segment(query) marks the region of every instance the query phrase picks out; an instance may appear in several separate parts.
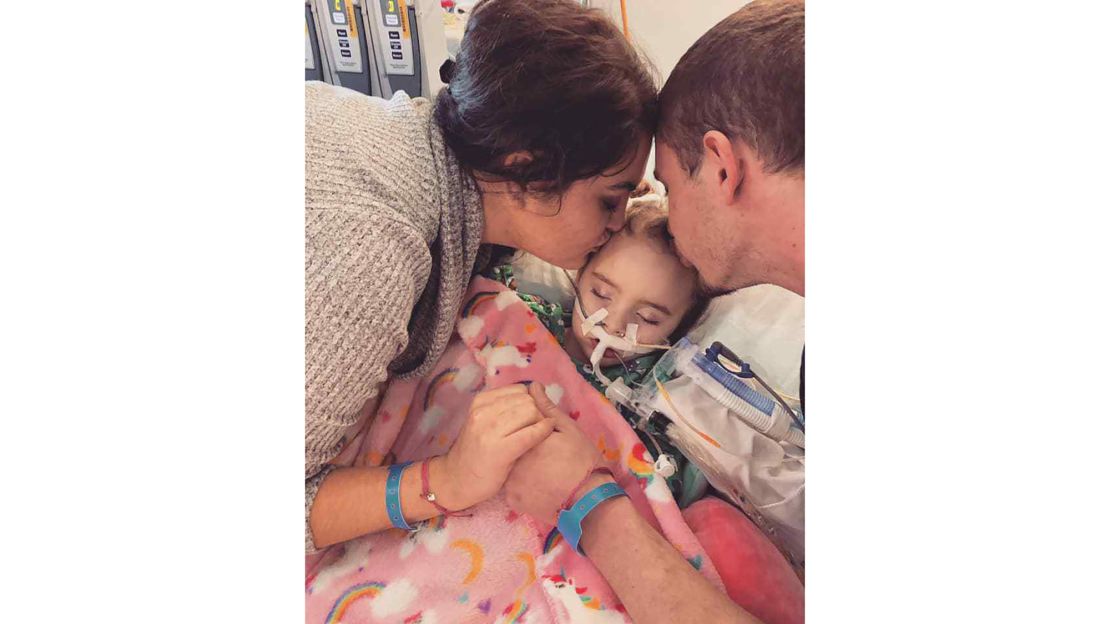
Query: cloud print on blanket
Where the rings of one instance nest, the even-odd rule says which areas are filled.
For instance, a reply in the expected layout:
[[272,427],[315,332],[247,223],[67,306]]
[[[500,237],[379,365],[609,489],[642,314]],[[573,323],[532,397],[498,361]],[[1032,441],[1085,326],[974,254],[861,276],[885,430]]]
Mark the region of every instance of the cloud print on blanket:
[[[558,622],[628,622],[629,618],[608,584],[589,560],[575,553],[547,525],[513,512],[500,494],[470,510],[469,517],[435,518],[412,534],[392,529],[331,547],[321,555],[306,559],[306,622],[517,622],[523,624]],[[473,279],[457,324],[458,333],[432,371],[425,378],[392,381],[379,404],[372,423],[352,442],[363,465],[423,459],[446,452],[460,431],[476,393],[531,379],[544,384],[552,401],[567,413],[577,413],[576,421],[590,439],[603,444],[604,458],[637,509],[688,560],[701,562],[700,572],[720,588],[720,578],[690,530],[661,479],[650,477],[651,456],[611,404],[582,378],[556,340],[514,292],[489,279]]]

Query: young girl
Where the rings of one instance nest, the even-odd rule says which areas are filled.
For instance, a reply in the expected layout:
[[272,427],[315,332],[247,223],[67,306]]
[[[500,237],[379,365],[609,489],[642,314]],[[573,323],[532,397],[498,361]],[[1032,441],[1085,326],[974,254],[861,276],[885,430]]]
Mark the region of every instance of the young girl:
[[[535,295],[517,292],[561,344],[584,377],[602,393],[607,388],[589,360],[599,341],[582,330],[583,320],[604,307],[608,313],[598,324],[608,333],[623,337],[629,324],[638,325],[637,343],[650,345],[671,344],[684,336],[703,314],[710,300],[698,291],[696,271],[683,265],[671,246],[666,209],[659,201],[646,199],[630,203],[624,227],[590,258],[578,274],[574,283],[577,296],[571,310],[565,310],[557,303],[550,303]],[[677,471],[666,480],[680,507],[685,507],[705,494],[706,480],[668,440],[661,430],[650,424],[647,431],[638,428],[639,416],[621,409],[622,414],[653,454],[667,453],[675,460]],[[623,379],[630,387],[644,382],[661,355],[661,350],[640,354],[620,353],[608,348],[599,362],[600,374],[610,380]],[[505,265],[493,269],[494,277],[509,286],[513,286],[511,266]]]

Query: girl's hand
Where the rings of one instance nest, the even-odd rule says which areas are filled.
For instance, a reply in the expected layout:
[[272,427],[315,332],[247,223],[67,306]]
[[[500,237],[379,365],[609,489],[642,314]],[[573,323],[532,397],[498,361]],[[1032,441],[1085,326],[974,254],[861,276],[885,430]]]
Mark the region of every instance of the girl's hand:
[[[555,424],[556,430],[519,459],[513,467],[505,484],[507,502],[516,512],[528,514],[539,521],[554,525],[560,506],[593,468],[601,464],[599,449],[589,441],[572,419],[552,404],[539,384],[532,384],[532,394],[541,412]],[[596,485],[611,478],[595,474],[586,485]]]
[[478,504],[499,492],[516,460],[549,436],[555,427],[555,421],[544,416],[524,385],[517,384],[477,394],[472,404],[467,420],[458,438],[442,461],[442,472],[446,487],[436,493],[439,502],[449,510],[460,510]]

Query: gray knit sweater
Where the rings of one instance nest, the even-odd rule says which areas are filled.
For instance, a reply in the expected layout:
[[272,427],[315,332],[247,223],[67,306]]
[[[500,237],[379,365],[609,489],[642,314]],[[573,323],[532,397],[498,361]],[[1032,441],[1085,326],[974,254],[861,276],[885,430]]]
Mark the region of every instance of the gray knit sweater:
[[445,350],[466,287],[478,257],[483,220],[480,196],[471,177],[461,169],[432,118],[432,103],[399,93],[390,101],[312,81],[305,86],[305,374],[306,552],[315,550],[307,518],[320,483],[333,468],[325,464],[339,452],[343,433],[355,422],[363,405],[377,394],[386,377],[423,375]]

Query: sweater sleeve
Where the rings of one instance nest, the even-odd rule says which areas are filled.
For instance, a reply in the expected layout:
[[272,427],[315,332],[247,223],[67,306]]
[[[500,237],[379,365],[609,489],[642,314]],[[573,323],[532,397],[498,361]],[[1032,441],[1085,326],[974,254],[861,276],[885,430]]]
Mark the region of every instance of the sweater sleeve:
[[387,379],[387,366],[406,347],[408,322],[414,306],[427,281],[432,266],[428,245],[412,226],[392,218],[387,211],[327,210],[306,210],[305,251],[305,521],[306,553],[316,550],[308,520],[319,485],[334,468],[327,463],[339,453],[344,433],[357,419],[360,410]]

